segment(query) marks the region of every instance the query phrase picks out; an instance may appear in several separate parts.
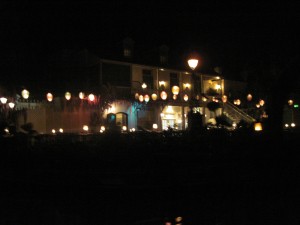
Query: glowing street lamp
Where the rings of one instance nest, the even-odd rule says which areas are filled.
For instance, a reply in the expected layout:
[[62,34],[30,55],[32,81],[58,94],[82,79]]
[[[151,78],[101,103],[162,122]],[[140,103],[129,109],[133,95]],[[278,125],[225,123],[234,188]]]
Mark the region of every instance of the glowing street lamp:
[[47,93],[46,97],[49,102],[52,102],[53,99],[53,95],[51,93]]
[[70,100],[71,98],[71,93],[70,92],[66,92],[65,95],[66,100]]
[[193,59],[189,59],[188,62],[189,67],[193,70],[197,67],[198,63],[198,59],[192,58]]

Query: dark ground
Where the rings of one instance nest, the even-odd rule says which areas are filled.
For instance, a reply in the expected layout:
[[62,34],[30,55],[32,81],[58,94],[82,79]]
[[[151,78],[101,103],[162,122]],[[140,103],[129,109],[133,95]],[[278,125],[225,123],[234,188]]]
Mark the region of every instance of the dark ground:
[[60,224],[105,224],[109,225],[122,224],[162,224],[168,219],[174,224],[175,217],[179,216],[183,217],[182,225],[219,224],[300,224],[299,177],[298,173],[299,159],[297,144],[299,135],[291,133],[281,138],[273,138],[264,134],[230,134],[218,131],[195,137],[183,136],[162,136],[142,133],[133,135],[101,135],[80,136],[62,135],[55,138],[37,137],[33,146],[27,137],[1,138],[0,160],[1,197],[0,224],[12,225],[35,224],[53,225]]

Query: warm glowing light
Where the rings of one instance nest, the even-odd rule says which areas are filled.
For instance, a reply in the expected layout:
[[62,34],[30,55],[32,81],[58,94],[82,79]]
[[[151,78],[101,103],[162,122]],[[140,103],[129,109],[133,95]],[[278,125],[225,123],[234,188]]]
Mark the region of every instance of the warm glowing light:
[[138,100],[139,98],[139,93],[135,93],[135,99]]
[[71,98],[71,93],[70,92],[66,92],[65,95],[66,100],[70,100]]
[[52,102],[53,99],[53,95],[51,93],[47,93],[46,97],[49,102]]
[[289,124],[285,124],[285,127],[288,128],[289,126]]
[[169,113],[173,113],[174,112],[172,106],[167,106],[166,112]]
[[164,81],[159,81],[159,85],[160,87],[164,87],[166,82]]
[[144,97],[144,99],[146,103],[149,102],[150,98],[149,95],[146,94]]
[[88,131],[89,129],[90,128],[86,125],[84,125],[83,128],[84,131]]
[[160,95],[161,99],[166,100],[167,98],[167,93],[164,91],[162,91]]
[[105,131],[105,126],[101,126],[100,129],[100,130]]
[[95,98],[94,94],[89,94],[88,99],[90,99],[88,100],[92,102],[96,99]]
[[177,99],[177,95],[174,94],[173,96],[173,100],[176,100]]
[[188,101],[189,98],[187,94],[185,94],[183,98],[185,100],[183,101]]
[[144,96],[142,95],[139,96],[139,101],[142,102],[144,101]]
[[61,127],[59,130],[60,133],[63,133],[63,129]]
[[8,103],[8,104],[11,109],[13,109],[15,107],[15,103],[11,102]]
[[253,95],[249,94],[247,96],[247,100],[250,101],[251,101],[253,97],[251,96]]
[[197,67],[198,64],[198,60],[196,59],[189,59],[188,62],[189,67],[193,70]]
[[147,88],[147,84],[145,83],[143,83],[142,86],[143,89],[146,89]]
[[288,100],[288,105],[291,105],[289,106],[293,105],[293,100],[289,99],[291,100]]
[[261,99],[259,102],[260,106],[263,106],[265,103],[265,101]]
[[220,84],[216,84],[215,87],[216,90],[220,90],[221,89],[221,85]]
[[9,130],[10,129],[6,128],[3,130],[8,134],[9,134]]
[[52,129],[52,131],[51,131],[54,135],[56,133],[55,129]]
[[86,98],[85,97],[85,94],[82,92],[79,93],[79,98],[82,99]]
[[240,105],[241,103],[240,99],[236,99],[235,101],[234,99],[234,104],[236,105]]
[[173,86],[172,88],[172,92],[174,95],[178,95],[179,93],[180,88],[177,86]]
[[157,94],[153,93],[151,96],[152,100],[155,101],[157,100]]
[[122,126],[122,130],[125,131],[127,130],[127,126]]
[[207,98],[206,97],[202,97],[202,101],[205,102],[207,101]]
[[6,104],[7,100],[7,98],[3,97],[1,97],[0,100],[2,104]]
[[175,220],[177,223],[182,221],[182,217],[178,216],[180,217],[176,217]]
[[257,103],[256,106],[258,108],[260,108],[260,104]]
[[131,132],[135,132],[135,128],[130,129],[133,131]]
[[157,124],[153,124],[152,128],[153,126],[153,129],[158,129],[158,125]]
[[222,100],[225,104],[227,101],[227,96],[225,95],[222,96]]
[[257,131],[262,131],[263,130],[262,125],[262,124],[258,122],[254,124],[254,130]]
[[184,83],[183,85],[184,89],[190,89],[191,85],[190,83]]
[[295,123],[291,123],[291,127],[295,127],[297,125]]
[[24,89],[21,93],[21,94],[24,99],[28,99],[29,98],[29,94],[30,94],[28,90]]

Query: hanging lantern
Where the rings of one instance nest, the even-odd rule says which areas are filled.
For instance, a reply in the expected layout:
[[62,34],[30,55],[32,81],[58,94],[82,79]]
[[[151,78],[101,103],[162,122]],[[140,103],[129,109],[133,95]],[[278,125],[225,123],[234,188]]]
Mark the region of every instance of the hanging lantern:
[[164,91],[162,91],[160,95],[161,99],[166,100],[167,98],[167,93]]
[[47,93],[46,97],[49,102],[52,102],[53,99],[53,95],[51,93]]
[[95,98],[94,94],[89,94],[88,99],[90,99],[88,100],[92,102],[96,99]]
[[15,107],[15,103],[11,102],[8,103],[8,104],[11,109],[13,109]]
[[21,94],[24,99],[28,99],[29,98],[29,94],[30,94],[28,90],[24,89],[21,93]]
[[153,93],[151,96],[152,100],[155,101],[157,100],[157,94]]
[[3,97],[1,97],[0,100],[2,104],[6,104],[7,102],[7,98]]
[[80,92],[79,94],[79,98],[82,99],[84,99],[85,95],[83,92]]
[[252,95],[250,94],[247,95],[247,100],[250,101],[252,100]]
[[261,99],[259,102],[260,106],[263,106],[265,104],[264,100]]
[[227,101],[227,97],[228,96],[224,95],[222,97],[222,102],[226,103]]
[[142,102],[144,101],[144,96],[142,95],[139,96],[139,101]]
[[188,101],[189,98],[187,94],[185,94],[183,98],[185,100],[183,101]]
[[144,99],[146,103],[149,102],[150,98],[149,95],[146,94],[144,97]]
[[70,92],[66,92],[65,95],[66,100],[70,100],[71,98],[71,93]]
[[173,86],[172,88],[172,92],[174,95],[178,95],[179,93],[180,88],[177,86]]

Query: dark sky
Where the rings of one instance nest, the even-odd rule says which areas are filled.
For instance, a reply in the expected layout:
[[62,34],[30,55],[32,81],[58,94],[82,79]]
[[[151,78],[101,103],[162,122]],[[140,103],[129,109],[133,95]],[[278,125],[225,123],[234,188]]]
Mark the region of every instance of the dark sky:
[[59,1],[40,1],[31,2],[27,1],[20,3],[14,3],[10,1],[0,3],[1,9],[1,75],[2,79],[11,79],[12,75],[21,74],[30,80],[39,77],[47,54],[66,48],[80,48],[97,49],[113,47],[118,44],[127,36],[133,38],[137,47],[142,49],[151,48],[164,44],[170,47],[170,53],[176,62],[182,61],[185,52],[195,50],[203,53],[212,66],[221,66],[226,74],[237,73],[246,64],[253,65],[274,58],[284,63],[298,53],[298,49],[300,13],[296,3],[268,2],[253,2],[219,3],[215,1],[208,1],[204,4],[200,1],[175,3],[146,3],[147,1]]

